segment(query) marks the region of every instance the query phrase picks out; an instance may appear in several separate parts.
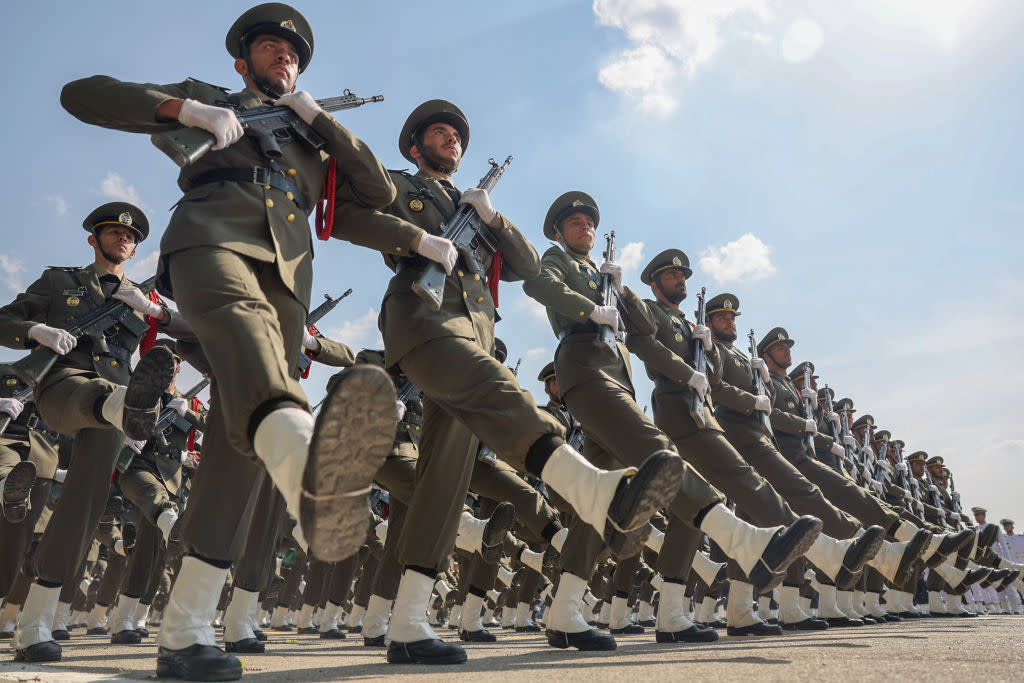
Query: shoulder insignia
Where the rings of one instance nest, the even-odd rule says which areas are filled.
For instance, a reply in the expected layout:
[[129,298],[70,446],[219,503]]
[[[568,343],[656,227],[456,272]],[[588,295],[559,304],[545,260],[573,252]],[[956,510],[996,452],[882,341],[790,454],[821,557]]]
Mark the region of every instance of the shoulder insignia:
[[229,88],[212,84],[195,78],[190,76],[186,80],[208,86],[221,91],[227,94],[231,91]]
[[75,266],[70,267],[60,266],[47,266],[45,270],[58,270],[66,272],[73,272],[78,271],[83,268]]

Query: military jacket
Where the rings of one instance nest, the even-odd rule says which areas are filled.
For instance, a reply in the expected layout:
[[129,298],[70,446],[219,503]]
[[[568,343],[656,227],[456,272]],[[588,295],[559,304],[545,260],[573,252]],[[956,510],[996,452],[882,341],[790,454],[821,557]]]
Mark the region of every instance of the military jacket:
[[[390,177],[397,190],[395,200],[378,211],[353,201],[336,206],[333,236],[381,252],[389,266],[396,271],[386,290],[379,321],[386,351],[385,363],[390,367],[397,363],[411,350],[433,338],[458,337],[474,340],[489,353],[494,350],[495,303],[488,287],[487,276],[493,259],[486,259],[483,273],[473,273],[461,257],[446,280],[440,310],[433,312],[411,288],[430,261],[413,252],[412,245],[422,233],[437,235],[442,224],[458,207],[449,192],[458,192],[450,187],[446,188],[439,179],[422,171],[412,176],[399,171],[390,171]],[[511,282],[535,276],[539,268],[538,256],[532,245],[508,219],[501,215],[501,227],[491,231],[497,239],[502,256],[499,280]],[[424,194],[424,187],[434,199]]]
[[[755,409],[757,394],[750,358],[731,343],[716,341],[715,344],[720,362],[719,380],[711,382],[711,395],[715,405],[715,414],[730,436],[738,436],[743,434],[756,438],[771,435],[764,432]],[[770,383],[765,386],[771,397],[774,391],[774,386]]]
[[[307,209],[304,213],[292,199],[276,188],[250,183],[223,181],[196,185],[192,179],[215,169],[268,167],[268,160],[261,154],[256,138],[246,137],[225,149],[211,152],[181,170],[177,181],[184,195],[177,205],[161,241],[161,262],[158,272],[164,273],[168,254],[194,247],[221,247],[259,261],[275,263],[282,282],[308,310],[312,280],[312,242],[306,216],[321,196],[330,155],[337,159],[337,190],[334,202],[354,201],[381,208],[394,198],[394,189],[386,172],[367,145],[338,123],[329,113],[323,112],[314,119],[311,127],[327,141],[323,152],[312,152],[295,136],[277,139],[283,155],[278,161],[281,170],[301,189]],[[95,76],[66,84],[61,94],[61,105],[75,117],[87,123],[118,130],[151,134],[179,128],[180,123],[157,121],[155,111],[162,102],[176,98],[189,98],[208,105],[224,104],[232,97],[243,110],[263,105],[264,95],[247,89],[229,96],[226,90],[193,79],[165,85],[122,82],[106,76]],[[173,298],[168,277],[161,277],[160,291]]]
[[[644,361],[647,373],[655,384],[652,394],[652,404],[656,420],[668,419],[677,424],[681,421],[698,429],[688,410],[678,410],[679,403],[688,404],[692,399],[693,391],[687,383],[694,373],[695,347],[692,331],[693,325],[677,307],[660,301],[644,299],[645,305],[655,331],[650,335],[628,335],[626,347]],[[707,355],[709,384],[719,383],[721,379],[720,362],[717,346],[713,346],[712,351]],[[704,408],[705,429],[722,431],[710,407],[710,393],[705,397]]]
[[[28,330],[37,323],[43,323],[52,327],[65,328],[74,319],[102,306],[106,302],[99,280],[101,273],[96,264],[80,268],[49,268],[11,303],[0,309],[0,344],[10,348],[29,349],[38,345],[28,337]],[[92,339],[83,336],[71,352],[58,358],[54,366],[46,376],[37,392],[68,376],[92,372],[114,383],[126,385],[131,375],[130,356],[138,347],[141,337],[121,324],[106,337],[111,354],[102,353],[94,349]],[[161,325],[160,330],[172,336],[190,336],[191,330],[178,313],[164,307],[170,322]],[[134,284],[122,276],[120,286],[125,283]],[[138,318],[143,320],[143,314],[132,312]]]
[[567,433],[573,426],[573,420],[570,414],[562,404],[549,400],[546,404],[538,407],[551,415],[560,423]]
[[775,389],[772,404],[771,423],[780,446],[803,450],[806,446],[805,420],[803,406],[803,399],[793,381],[787,376],[769,371]]
[[[189,432],[172,426],[165,431],[166,445],[161,445],[156,438],[148,440],[140,454],[135,457],[128,469],[140,467],[148,469],[154,466],[172,496],[177,495],[181,487],[182,456],[188,452],[188,442]],[[187,410],[183,418],[190,424],[192,429],[202,432],[206,427],[206,412]]]
[[[560,393],[564,396],[570,389],[589,380],[600,379],[617,384],[634,395],[628,351],[623,343],[617,343],[618,355],[614,358],[599,346],[599,327],[588,319],[595,307],[600,304],[600,275],[595,265],[589,258],[570,255],[559,247],[551,247],[542,256],[540,275],[523,283],[524,292],[546,307],[548,320],[555,334],[560,340],[555,356],[555,364]],[[622,300],[626,307],[625,324],[627,334],[652,335],[655,331],[646,307],[636,294],[626,287]]]
[[[15,443],[28,444],[29,448],[28,460],[36,464],[36,477],[44,479],[51,479],[56,471],[58,460],[57,448],[59,435],[43,422],[35,409],[35,404],[30,400],[22,402],[26,405],[17,420],[12,420],[0,438],[0,445],[6,445]],[[11,398],[28,388],[6,365],[0,365],[0,397]]]

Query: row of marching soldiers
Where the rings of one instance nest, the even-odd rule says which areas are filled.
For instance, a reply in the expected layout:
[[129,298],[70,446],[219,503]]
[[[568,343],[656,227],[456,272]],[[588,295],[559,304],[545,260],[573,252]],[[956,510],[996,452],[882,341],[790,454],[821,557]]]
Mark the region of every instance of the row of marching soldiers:
[[[397,150],[417,171],[387,171],[371,149],[295,83],[313,55],[313,31],[303,14],[282,3],[265,3],[242,13],[224,41],[245,87],[236,93],[194,79],[163,85],[95,76],[65,84],[60,105],[84,123],[111,129],[208,141],[181,158],[180,199],[163,234],[156,277],[138,285],[124,277],[124,266],[150,231],[145,215],[129,203],[104,204],[83,221],[94,262],[85,267],[51,268],[0,312],[0,344],[31,353],[11,364],[11,394],[2,400],[16,442],[6,451],[1,585],[16,661],[58,662],[76,605],[117,644],[141,643],[167,567],[173,575],[155,639],[158,677],[229,681],[243,675],[238,653],[263,652],[259,605],[274,601],[277,626],[298,599],[304,556],[308,561],[298,620],[328,638],[362,625],[362,646],[385,647],[388,663],[458,664],[475,642],[493,640],[484,615],[498,608],[523,631],[535,630],[539,605],[546,643],[555,649],[610,650],[653,619],[654,640],[668,647],[718,639],[716,604],[729,583],[724,622],[730,636],[770,636],[921,616],[913,594],[925,574],[930,614],[967,614],[961,596],[975,584],[1019,588],[1021,565],[993,552],[995,534],[961,526],[956,497],[943,493],[941,470],[916,477],[923,452],[902,458],[903,444],[874,429],[874,420],[825,389],[820,401],[809,364],[792,370],[790,334],[776,326],[751,347],[736,346],[739,299],[725,292],[700,302],[693,321],[683,311],[692,272],[685,252],[671,244],[645,265],[635,292],[610,248],[600,264],[591,255],[602,216],[595,198],[577,189],[559,194],[535,224],[554,245],[541,255],[512,220],[493,206],[487,186],[460,190],[453,181],[471,136],[468,117],[449,100],[428,100],[402,116]],[[384,350],[356,353],[308,327],[314,253],[307,221],[321,199],[317,236],[339,240],[316,251],[331,264],[362,254],[348,244],[380,252],[392,274],[379,310]],[[520,387],[495,341],[499,282],[516,282],[545,309],[558,348],[545,373],[546,406]],[[301,353],[345,369],[333,378],[316,415],[299,381]],[[183,360],[213,381],[206,413],[174,379]],[[59,477],[52,435],[74,436],[59,495],[37,540],[32,537]],[[654,382],[650,416],[636,404],[633,357]],[[104,563],[90,551],[97,537],[107,552],[93,607],[78,592]],[[460,640],[443,639],[434,626],[448,601]],[[122,499],[132,507],[134,534],[109,494],[114,469]],[[243,126],[242,119],[269,107],[282,128]],[[374,483],[388,492],[387,520],[367,505]],[[293,540],[295,553],[275,567],[280,536]],[[441,227],[470,226],[472,241]]]

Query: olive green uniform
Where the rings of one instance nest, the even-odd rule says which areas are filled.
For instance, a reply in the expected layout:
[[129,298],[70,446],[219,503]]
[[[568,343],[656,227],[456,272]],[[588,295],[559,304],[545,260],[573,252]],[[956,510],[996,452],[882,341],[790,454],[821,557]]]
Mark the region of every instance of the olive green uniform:
[[[397,191],[396,200],[379,212],[354,202],[337,205],[333,236],[382,252],[396,273],[385,292],[379,323],[385,343],[387,367],[397,364],[408,378],[424,391],[423,429],[419,447],[416,483],[398,549],[403,564],[438,569],[444,566],[456,535],[459,516],[474,464],[473,452],[460,448],[442,451],[450,430],[467,429],[513,466],[523,470],[528,449],[544,435],[563,433],[559,424],[538,409],[531,396],[519,387],[512,372],[493,357],[495,308],[485,275],[491,268],[491,258],[483,266],[484,273],[473,273],[461,259],[446,279],[440,311],[432,311],[410,288],[430,261],[412,253],[412,243],[425,231],[435,235],[443,221],[455,211],[459,191],[422,171],[411,178],[397,171],[390,174]],[[510,221],[503,217],[495,234],[502,254],[500,280],[515,281],[534,276],[538,268],[537,252]]]

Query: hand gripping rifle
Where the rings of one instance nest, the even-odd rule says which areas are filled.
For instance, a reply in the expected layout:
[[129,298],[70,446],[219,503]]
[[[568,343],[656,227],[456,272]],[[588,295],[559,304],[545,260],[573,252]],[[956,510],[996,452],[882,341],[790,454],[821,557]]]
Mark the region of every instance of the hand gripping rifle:
[[[706,426],[704,410],[704,402],[696,391],[692,391],[690,406],[690,416],[698,427],[702,429]],[[707,375],[707,358],[702,339],[694,338],[694,371]],[[705,325],[706,319],[706,287],[702,287],[701,291],[697,296],[696,325]]]
[[[350,288],[339,297],[332,299],[329,294],[324,294],[325,301],[313,310],[307,315],[306,322],[307,327],[314,325],[321,319],[329,313],[345,298],[351,294],[353,290]],[[300,373],[304,373],[312,362],[312,358],[305,353],[300,353],[298,363]]]
[[[601,278],[600,294],[602,305],[614,307],[617,311],[621,304],[611,275],[603,274]],[[613,358],[618,357],[617,337],[615,332],[610,325],[601,325],[600,330],[599,345]],[[610,234],[605,234],[606,244],[606,249],[604,253],[605,260],[613,263],[617,260],[614,229]]]
[[[759,372],[751,366],[755,387],[756,395],[768,397],[769,394],[763,378]],[[754,329],[751,329],[748,336],[749,351],[751,360],[758,358]],[[762,411],[757,411],[759,421],[764,429],[770,433],[772,431],[769,414]]]
[[[114,334],[120,325],[140,337],[148,330],[148,325],[144,318],[139,318],[128,304],[116,299],[109,299],[97,309],[79,317],[71,318],[64,329],[80,340],[85,336],[92,340],[94,355],[109,353],[106,333]],[[32,388],[36,388],[55,363],[59,354],[47,347],[39,346],[26,356],[11,365],[12,371]],[[154,289],[156,282],[156,275],[137,285],[142,294],[147,294]]]
[[933,506],[943,512],[945,519],[948,520],[946,514],[947,510],[943,503],[941,496],[938,491],[938,487],[935,483],[927,466],[925,466],[924,471],[928,483],[930,500]]
[[850,432],[848,412],[844,410],[841,415],[841,435],[845,456],[845,460],[853,465],[853,475],[863,487],[868,483],[864,480],[863,473],[863,468],[857,467],[856,459],[852,453],[852,448],[846,442],[846,437],[850,436]]
[[[153,433],[153,439],[157,442],[154,449],[159,448],[166,449],[169,445],[167,438],[168,430],[175,428],[185,433],[193,428],[193,424],[171,407],[164,406],[160,412]],[[127,470],[137,453],[126,443],[122,448],[115,465],[116,469],[123,474]],[[204,376],[201,380],[181,397],[187,401],[195,397],[212,382],[210,377]]]
[[[841,434],[838,427],[831,419],[827,420],[829,426],[830,434],[835,444],[843,444],[844,450],[844,455],[837,459],[835,469],[841,473],[848,473],[853,467],[853,463],[849,456],[847,448],[843,443]],[[826,406],[826,411],[828,415],[834,413],[834,406],[831,395],[827,383],[824,387],[824,391]]]
[[[488,226],[484,224],[474,208],[466,203],[458,206],[454,214],[440,226],[440,236],[452,242],[470,271],[483,277],[485,273],[484,260],[494,255],[498,249],[497,240]],[[446,273],[440,264],[431,261],[412,285],[412,290],[434,311],[440,310],[446,278]],[[477,187],[490,193],[513,159],[510,154],[500,166],[493,158],[489,159],[490,168],[480,181]]]
[[896,470],[896,484],[910,495],[910,499],[904,498],[904,504],[908,511],[914,514],[919,514],[923,513],[923,504],[921,501],[919,491],[916,484],[916,479],[907,476],[908,467],[903,458],[902,451],[897,443],[893,443],[891,447],[894,449],[897,463]]
[[888,461],[888,451],[890,446],[888,440],[883,440],[881,444],[881,452],[877,457],[875,465],[874,478],[885,486],[892,483],[892,468]]
[[[299,137],[311,151],[318,152],[326,146],[326,140],[310,126],[290,107],[283,105],[266,105],[244,110],[228,105],[233,109],[246,134],[257,138],[261,151],[266,158],[279,159],[283,154],[277,142],[278,138]],[[151,141],[180,167],[193,163],[207,153],[216,143],[216,138],[212,133],[197,127],[183,127],[151,135]],[[383,101],[383,96],[379,95],[368,98],[360,98],[346,89],[341,96],[332,97],[317,101],[323,110],[328,112],[352,109],[368,103]]]
[[[26,387],[16,393],[11,397],[23,404],[27,403],[33,399],[33,391],[31,387]],[[11,416],[0,412],[0,436],[2,436],[10,425],[12,421]]]
[[[814,404],[810,398],[804,396],[803,401],[806,418],[810,420],[815,420]],[[811,373],[809,365],[804,365],[803,372],[803,387],[802,391],[806,391],[811,389]],[[815,452],[814,435],[808,433],[805,437],[812,456]]]

